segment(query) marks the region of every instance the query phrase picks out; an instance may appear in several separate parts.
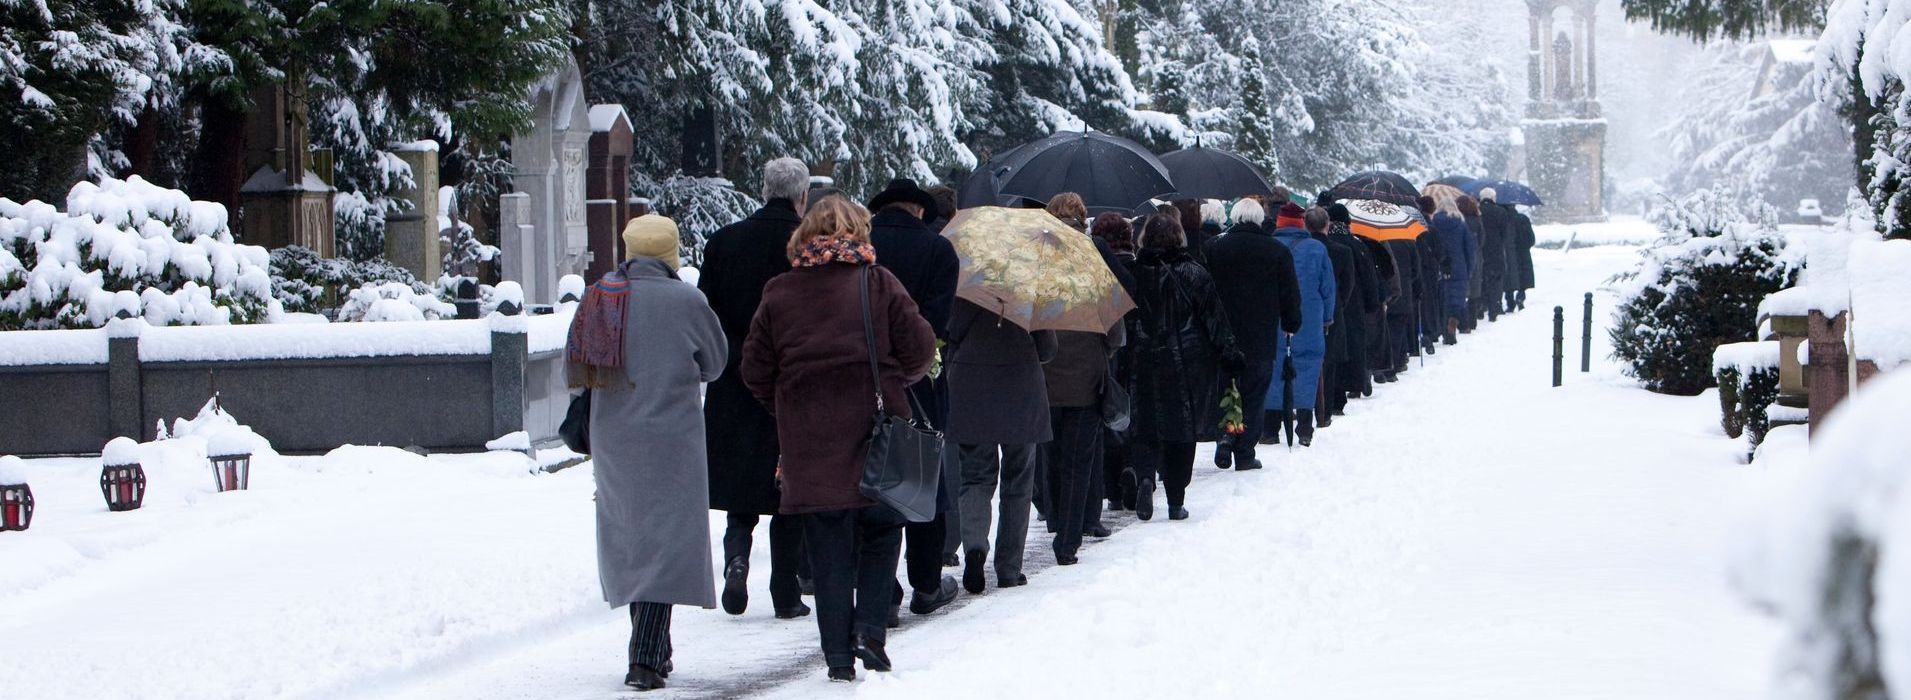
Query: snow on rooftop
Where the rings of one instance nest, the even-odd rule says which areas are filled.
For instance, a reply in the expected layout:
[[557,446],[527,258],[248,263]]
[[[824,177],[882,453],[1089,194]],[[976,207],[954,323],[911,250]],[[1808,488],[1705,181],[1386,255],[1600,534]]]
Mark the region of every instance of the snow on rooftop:
[[622,105],[616,104],[601,104],[590,107],[588,114],[591,130],[595,133],[602,133],[612,131],[617,120],[621,118],[628,124],[630,120]]
[[1773,58],[1779,63],[1792,64],[1809,64],[1814,60],[1816,40],[1786,39],[1770,40],[1769,45]]

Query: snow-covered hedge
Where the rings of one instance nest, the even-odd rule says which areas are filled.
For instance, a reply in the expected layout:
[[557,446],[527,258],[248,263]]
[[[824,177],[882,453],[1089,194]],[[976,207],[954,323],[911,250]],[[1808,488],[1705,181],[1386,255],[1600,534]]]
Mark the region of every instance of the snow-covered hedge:
[[1779,233],[1766,206],[1744,205],[1724,191],[1714,189],[1671,202],[1654,217],[1666,235],[1642,253],[1643,259],[1635,269],[1614,278],[1613,283],[1623,302],[1615,313],[1611,334],[1615,357],[1627,363],[1627,371],[1654,392],[1695,396],[1715,382],[1711,360],[1719,345],[1755,340],[1758,304],[1767,296],[1795,283],[1803,252],[1789,250],[1784,236]]
[[101,327],[120,310],[141,315],[155,325],[215,325],[266,321],[276,310],[265,248],[236,244],[227,225],[227,212],[222,205],[192,200],[182,192],[153,185],[136,176],[129,179],[77,183],[68,194],[64,210],[36,199],[22,204],[0,197],[0,330]]
[[412,273],[381,258],[355,262],[345,258],[322,258],[309,249],[298,245],[272,250],[270,257],[273,293],[287,312],[317,312],[338,303],[343,303],[351,291],[394,283],[409,287],[416,295],[430,295],[431,288],[416,279]]
[[1761,444],[1769,428],[1768,408],[1776,402],[1779,392],[1779,365],[1781,346],[1779,340],[1722,344],[1714,353],[1713,369],[1719,390],[1721,409],[1721,426],[1728,436],[1734,438],[1746,437],[1752,452]]
[[381,284],[369,284],[359,289],[351,290],[346,301],[339,309],[338,320],[347,322],[356,321],[380,322],[436,320],[456,317],[456,307],[428,294],[418,294],[411,286],[394,282]]

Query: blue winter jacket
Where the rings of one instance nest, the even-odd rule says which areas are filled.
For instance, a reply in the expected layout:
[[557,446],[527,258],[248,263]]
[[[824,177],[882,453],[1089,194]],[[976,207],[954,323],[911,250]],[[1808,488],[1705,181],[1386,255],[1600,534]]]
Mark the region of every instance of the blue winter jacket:
[[[1335,277],[1328,249],[1302,228],[1288,227],[1275,230],[1275,239],[1287,246],[1292,254],[1301,299],[1302,315],[1301,330],[1293,335],[1293,357],[1296,373],[1293,385],[1294,408],[1311,410],[1315,406],[1321,367],[1326,354],[1325,323],[1334,316],[1337,293]],[[1265,406],[1266,410],[1280,410],[1284,403],[1281,381],[1281,367],[1286,358],[1286,337],[1283,333],[1276,350],[1275,382],[1270,388]]]

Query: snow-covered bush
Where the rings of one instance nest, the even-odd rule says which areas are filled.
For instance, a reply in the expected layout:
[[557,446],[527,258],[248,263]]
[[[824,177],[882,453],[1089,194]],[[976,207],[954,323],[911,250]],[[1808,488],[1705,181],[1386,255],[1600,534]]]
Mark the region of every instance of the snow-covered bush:
[[456,307],[427,293],[418,293],[411,285],[395,282],[373,283],[350,291],[338,314],[338,320],[348,322],[356,321],[377,322],[436,320],[456,317]]
[[483,243],[477,239],[474,227],[452,214],[458,211],[459,201],[457,187],[445,186],[439,189],[437,226],[442,250],[442,269],[445,276],[476,277],[480,263],[493,261],[501,253],[500,249]]
[[1736,438],[1745,437],[1751,450],[1755,451],[1769,429],[1767,409],[1775,403],[1779,394],[1779,355],[1782,347],[1778,340],[1723,344],[1715,351],[1713,365],[1721,408],[1721,425],[1728,437]]
[[1911,697],[1911,601],[1903,594],[1911,589],[1911,491],[1904,456],[1911,453],[1911,433],[1903,429],[1904,406],[1911,405],[1911,374],[1899,370],[1865,384],[1834,412],[1813,438],[1808,459],[1803,453],[1773,468],[1785,478],[1772,485],[1770,505],[1732,568],[1735,585],[1754,603],[1776,616],[1785,630],[1774,697],[1836,700]]
[[1799,268],[1799,252],[1787,250],[1786,241],[1772,223],[1769,208],[1759,204],[1742,205],[1722,190],[1707,190],[1670,203],[1653,216],[1666,235],[1643,253],[1638,267],[1613,279],[1622,300],[1610,332],[1616,357],[1627,364],[1627,372],[1654,392],[1693,396],[1714,384],[1712,357],[1719,345],[1755,340],[1758,303],[1766,296],[1795,283]]
[[265,248],[236,244],[229,230],[224,206],[190,199],[182,192],[155,186],[136,176],[129,179],[78,183],[68,194],[65,211],[38,200],[20,203],[0,197],[0,330],[97,327],[105,324],[116,311],[115,292],[136,294],[139,303],[126,310],[158,325],[215,325],[266,321],[276,307]]
[[360,261],[343,258],[322,258],[310,249],[299,246],[290,246],[271,251],[270,258],[273,294],[287,312],[317,312],[341,301],[348,292],[366,287],[389,283],[397,283],[410,287],[415,294],[426,295],[432,293],[430,287],[417,280],[411,272],[382,258]]

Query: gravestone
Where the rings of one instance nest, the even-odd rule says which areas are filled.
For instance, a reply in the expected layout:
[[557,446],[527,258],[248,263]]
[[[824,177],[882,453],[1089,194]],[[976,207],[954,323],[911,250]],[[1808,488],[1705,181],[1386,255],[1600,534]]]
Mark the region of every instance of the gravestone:
[[441,274],[443,261],[439,233],[438,189],[439,179],[438,145],[431,141],[421,141],[394,147],[395,154],[410,168],[414,186],[397,192],[398,196],[409,203],[409,209],[387,216],[384,245],[384,256],[393,263],[408,270],[421,281],[433,284]]
[[521,286],[527,286],[534,273],[537,254],[535,247],[535,230],[531,223],[531,207],[529,195],[521,191],[499,195],[499,234],[501,267],[500,274],[502,280],[518,281]]
[[633,142],[633,130],[629,119],[621,104],[593,105],[589,111],[591,134],[589,138],[589,166],[586,179],[590,261],[585,278],[587,283],[594,282],[613,269],[623,258],[620,232],[632,216],[629,204],[629,168]]
[[[530,99],[533,106],[533,124],[529,130],[515,134],[512,140],[512,159],[515,170],[513,188],[524,195],[524,229],[514,230],[507,224],[500,237],[507,256],[504,279],[518,282],[523,288],[527,303],[550,303],[556,300],[558,279],[567,274],[584,274],[590,258],[586,209],[586,153],[591,133],[583,83],[575,65],[570,65],[534,86]],[[511,237],[528,235],[528,240],[513,241]]]

